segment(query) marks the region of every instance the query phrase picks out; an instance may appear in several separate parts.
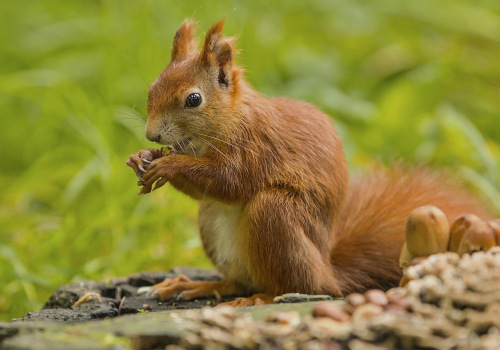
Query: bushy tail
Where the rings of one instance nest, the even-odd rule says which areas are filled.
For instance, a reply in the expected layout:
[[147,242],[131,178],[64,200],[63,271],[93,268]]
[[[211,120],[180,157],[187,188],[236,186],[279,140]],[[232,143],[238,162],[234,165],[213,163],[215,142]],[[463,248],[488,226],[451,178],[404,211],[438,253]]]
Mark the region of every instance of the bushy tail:
[[397,285],[402,273],[398,263],[401,249],[405,239],[406,220],[413,209],[423,205],[434,205],[441,209],[446,215],[450,223],[461,214],[473,213],[484,219],[491,217],[485,206],[473,196],[458,185],[449,180],[444,174],[432,171],[425,167],[417,167],[411,168],[400,165],[396,165],[389,169],[380,168],[361,178],[354,180],[351,186],[345,206],[336,230],[334,244],[332,248],[331,259],[335,275],[344,293],[363,291],[372,288],[388,289]]

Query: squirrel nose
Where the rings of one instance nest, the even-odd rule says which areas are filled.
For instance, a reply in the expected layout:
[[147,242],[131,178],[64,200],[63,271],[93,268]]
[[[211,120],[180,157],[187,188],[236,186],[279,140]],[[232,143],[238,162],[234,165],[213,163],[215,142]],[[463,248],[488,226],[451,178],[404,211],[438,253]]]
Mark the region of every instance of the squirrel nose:
[[157,132],[152,132],[148,130],[146,130],[146,138],[151,141],[154,142],[159,142],[161,137],[160,134],[156,133]]
[[160,135],[156,135],[153,137],[148,137],[149,140],[155,142],[159,143],[160,141]]

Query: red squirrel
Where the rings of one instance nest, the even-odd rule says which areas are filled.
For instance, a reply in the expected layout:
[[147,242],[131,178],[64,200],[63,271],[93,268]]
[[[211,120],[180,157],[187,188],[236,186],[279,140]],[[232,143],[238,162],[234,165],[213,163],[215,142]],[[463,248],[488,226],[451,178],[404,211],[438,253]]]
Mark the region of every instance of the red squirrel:
[[131,155],[127,163],[138,174],[142,195],[169,182],[178,190],[200,201],[199,228],[204,250],[224,278],[220,282],[192,281],[184,276],[167,280],[152,288],[162,300],[180,293],[177,298],[184,300],[211,295],[216,291],[221,295],[248,295],[252,293],[265,293],[262,299],[290,292],[339,296],[372,288],[386,289],[397,285],[402,275],[398,260],[405,238],[405,222],[410,212],[417,207],[430,204],[441,208],[450,221],[464,213],[473,213],[483,218],[490,217],[483,205],[465,191],[451,184],[441,175],[422,167],[408,167],[397,165],[385,170],[380,168],[350,184],[342,143],[329,117],[311,104],[284,98],[268,98],[255,91],[244,79],[242,70],[235,62],[235,38],[222,36],[223,20],[210,27],[199,52],[194,37],[194,24],[188,20],[183,22],[174,37],[170,63],[148,89],[146,138],[162,145],[173,145],[173,151],[165,157],[160,150],[149,148]]

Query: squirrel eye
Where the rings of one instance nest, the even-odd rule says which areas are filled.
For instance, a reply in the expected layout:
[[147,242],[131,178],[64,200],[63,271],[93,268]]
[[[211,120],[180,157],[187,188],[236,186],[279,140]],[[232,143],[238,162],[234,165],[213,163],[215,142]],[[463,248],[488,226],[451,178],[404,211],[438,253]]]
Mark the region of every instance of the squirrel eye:
[[202,100],[201,95],[198,93],[192,93],[187,97],[185,105],[185,108],[191,108],[196,107],[200,105]]

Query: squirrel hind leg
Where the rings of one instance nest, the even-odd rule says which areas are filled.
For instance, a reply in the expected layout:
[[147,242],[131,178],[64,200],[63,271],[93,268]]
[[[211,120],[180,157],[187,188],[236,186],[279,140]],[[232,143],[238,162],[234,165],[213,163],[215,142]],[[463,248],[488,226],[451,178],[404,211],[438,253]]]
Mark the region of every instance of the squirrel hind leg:
[[[274,295],[281,295],[287,293],[321,294],[340,295],[341,291],[335,280],[328,259],[328,230],[322,222],[315,221],[315,217],[308,212],[309,208],[297,196],[291,195],[284,190],[275,189],[258,193],[246,206],[240,220],[239,230],[245,234],[236,235],[241,239],[238,243],[242,248],[243,255],[242,259],[247,267],[253,283],[254,290],[261,291]],[[325,239],[325,243],[321,244],[321,239]],[[325,234],[321,235],[324,230]]]

